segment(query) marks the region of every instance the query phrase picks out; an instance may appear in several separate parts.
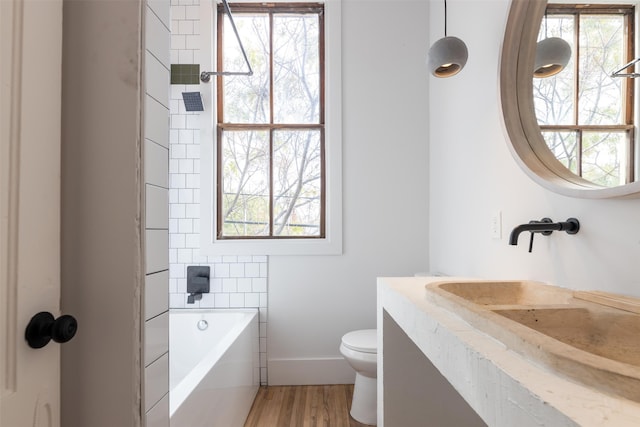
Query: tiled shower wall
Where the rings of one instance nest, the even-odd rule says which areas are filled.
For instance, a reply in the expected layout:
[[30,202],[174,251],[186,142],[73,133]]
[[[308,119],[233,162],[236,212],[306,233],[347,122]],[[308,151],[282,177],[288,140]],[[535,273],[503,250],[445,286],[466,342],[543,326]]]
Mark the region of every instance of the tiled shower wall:
[[[175,85],[171,86],[170,102],[169,205],[169,254],[170,270],[169,287],[171,308],[260,308],[260,384],[267,385],[266,353],[267,299],[267,256],[205,256],[200,254],[200,144],[199,113],[186,112],[181,93],[201,90],[198,85]],[[199,64],[200,40],[200,0],[171,0],[171,45],[170,58],[172,64]],[[203,295],[202,300],[187,305],[186,272],[188,265],[209,265],[211,269],[210,293]],[[212,107],[205,105],[205,110]]]
[[168,88],[170,60],[169,50],[170,44],[170,8],[168,0],[147,0],[145,9],[145,28],[144,87],[145,92],[144,111],[144,139],[145,225],[145,269],[144,307],[145,321],[144,344],[144,398],[145,426],[150,427],[169,427],[169,358],[168,267],[168,166],[169,144],[169,92]]

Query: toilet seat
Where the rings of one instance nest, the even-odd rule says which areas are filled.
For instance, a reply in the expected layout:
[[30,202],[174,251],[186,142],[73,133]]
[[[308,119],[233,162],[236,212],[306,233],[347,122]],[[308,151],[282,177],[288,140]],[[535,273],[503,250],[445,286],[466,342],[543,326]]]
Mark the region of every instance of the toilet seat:
[[377,334],[376,329],[368,329],[366,330],[360,330],[349,332],[342,337],[342,344],[347,348],[354,351],[373,354],[377,353]]

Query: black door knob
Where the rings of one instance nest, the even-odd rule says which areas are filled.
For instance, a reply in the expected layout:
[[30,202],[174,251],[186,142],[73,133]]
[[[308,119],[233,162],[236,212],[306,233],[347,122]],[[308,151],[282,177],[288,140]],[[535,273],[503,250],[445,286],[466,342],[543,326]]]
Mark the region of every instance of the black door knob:
[[74,337],[77,330],[77,321],[73,316],[67,315],[60,316],[57,320],[50,312],[40,312],[32,317],[25,331],[25,338],[31,348],[41,348],[48,344],[52,340],[59,343],[64,343],[70,340]]

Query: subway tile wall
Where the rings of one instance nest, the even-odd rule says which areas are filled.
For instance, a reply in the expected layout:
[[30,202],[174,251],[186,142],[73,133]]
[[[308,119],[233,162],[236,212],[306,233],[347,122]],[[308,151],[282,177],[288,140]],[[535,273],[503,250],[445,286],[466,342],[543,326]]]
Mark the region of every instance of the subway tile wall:
[[169,118],[169,112],[170,22],[170,0],[147,0],[145,4],[145,28],[144,87],[145,92],[144,111],[144,136],[145,230],[145,266],[144,305],[145,324],[144,339],[144,398],[145,426],[150,427],[169,427],[169,305],[168,284],[169,278],[168,243],[169,239],[168,224],[168,198]]
[[[260,381],[262,385],[267,385],[266,346],[267,314],[268,310],[267,297],[268,256],[205,256],[200,254],[200,146],[199,113],[186,112],[182,98],[182,92],[200,91],[199,85],[177,85],[173,84],[170,91],[169,186],[169,304],[171,308],[259,308],[260,316]],[[200,55],[200,0],[171,0],[171,45],[170,56],[171,64],[198,64]],[[188,265],[209,265],[211,269],[210,293],[203,295],[202,299],[192,304],[187,304],[186,281],[186,271]],[[205,105],[205,110],[212,107]]]

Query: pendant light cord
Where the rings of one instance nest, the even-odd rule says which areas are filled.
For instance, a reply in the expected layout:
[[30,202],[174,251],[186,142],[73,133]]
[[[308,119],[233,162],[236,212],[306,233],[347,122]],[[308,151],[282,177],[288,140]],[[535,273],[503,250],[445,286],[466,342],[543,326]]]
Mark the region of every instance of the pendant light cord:
[[548,8],[545,8],[545,39],[549,38],[548,37],[548,18],[547,14],[548,12]]
[[447,36],[447,2],[448,1],[444,0],[444,13],[445,17],[444,28],[444,34],[446,38]]

